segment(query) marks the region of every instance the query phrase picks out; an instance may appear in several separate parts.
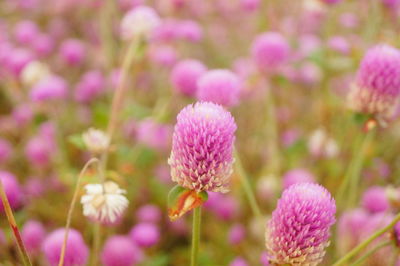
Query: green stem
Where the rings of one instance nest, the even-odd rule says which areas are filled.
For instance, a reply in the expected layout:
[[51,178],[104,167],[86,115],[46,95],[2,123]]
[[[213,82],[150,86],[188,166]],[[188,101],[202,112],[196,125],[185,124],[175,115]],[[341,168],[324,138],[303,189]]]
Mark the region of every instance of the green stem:
[[64,264],[64,260],[67,243],[68,236],[71,222],[72,216],[78,197],[81,180],[90,165],[98,162],[98,158],[92,158],[85,164],[78,177],[75,188],[73,198],[70,205],[68,212],[67,220],[65,228],[65,231],[63,243],[61,250],[60,258],[59,262],[59,266],[63,266]]
[[4,210],[6,214],[8,221],[9,224],[13,232],[21,257],[21,258],[23,265],[27,266],[31,266],[32,264],[26,250],[22,239],[17,225],[11,208],[2,182],[0,179],[0,197],[4,207]]
[[[357,196],[357,192],[361,173],[362,168],[365,158],[366,151],[374,135],[375,130],[370,130],[360,138],[357,141],[353,156],[348,169],[346,173],[343,181],[339,188],[338,192],[336,197],[340,206],[345,202],[350,202],[350,204],[353,204]],[[349,198],[345,198],[347,194]]]
[[383,241],[370,250],[362,256],[356,261],[352,264],[351,265],[351,266],[355,266],[359,265],[364,262],[367,258],[381,248],[389,245],[393,242],[389,240],[387,241]]
[[392,221],[392,222],[385,227],[377,231],[373,234],[367,239],[354,248],[339,260],[334,264],[333,265],[333,266],[337,266],[342,265],[352,258],[365,248],[372,242],[380,236],[393,228],[394,225],[399,221],[400,221],[400,214],[398,214]]
[[201,218],[201,206],[196,208],[193,211],[193,217],[192,234],[192,238],[191,257],[191,266],[197,266],[198,264],[198,258],[199,246],[200,238]]
[[101,228],[100,224],[95,224],[93,228],[93,239],[92,254],[91,261],[90,265],[94,266],[98,265],[98,261],[97,261],[100,248],[101,238]]
[[262,214],[258,205],[254,194],[250,183],[249,178],[244,169],[240,158],[236,149],[234,150],[235,162],[236,170],[240,178],[241,183],[250,206],[254,215],[258,217],[262,217]]

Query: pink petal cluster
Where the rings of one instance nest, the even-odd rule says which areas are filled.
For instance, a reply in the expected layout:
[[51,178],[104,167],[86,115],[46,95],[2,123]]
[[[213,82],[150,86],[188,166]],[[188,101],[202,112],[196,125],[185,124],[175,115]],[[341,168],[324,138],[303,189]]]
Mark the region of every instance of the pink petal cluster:
[[351,108],[358,112],[366,113],[380,116],[383,118],[390,118],[397,103],[400,93],[400,51],[397,49],[388,45],[379,45],[370,49],[363,58],[357,73],[355,82],[352,87],[348,96],[348,103]]
[[334,200],[326,189],[318,184],[306,183],[293,185],[284,191],[272,216],[267,225],[266,232],[266,243],[267,251],[271,257],[271,261],[278,264],[299,265],[317,265],[322,261],[325,254],[325,249],[329,244],[330,228],[335,222],[336,205]]
[[171,172],[172,180],[186,188],[198,191],[228,192],[228,188],[230,176],[232,172],[233,156],[233,145],[235,138],[236,124],[231,114],[219,105],[207,102],[200,102],[186,107],[177,115],[177,123],[174,129],[173,142],[171,154],[168,162],[171,168]]

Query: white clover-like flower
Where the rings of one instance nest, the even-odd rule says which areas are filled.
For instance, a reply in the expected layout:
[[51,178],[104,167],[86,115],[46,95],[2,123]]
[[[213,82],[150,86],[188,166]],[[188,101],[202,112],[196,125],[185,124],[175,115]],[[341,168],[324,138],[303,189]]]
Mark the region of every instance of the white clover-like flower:
[[333,138],[329,137],[325,130],[320,128],[314,131],[309,138],[308,143],[308,147],[309,151],[313,156],[318,157],[323,157],[332,158],[337,156],[339,152],[339,148],[336,141]]
[[112,224],[118,221],[127,207],[129,203],[128,199],[123,195],[126,194],[126,190],[120,188],[116,182],[108,181],[103,184],[89,184],[85,186],[86,193],[82,196],[81,201],[82,206],[83,204],[83,215],[94,221],[99,222],[103,224]]
[[139,37],[143,38],[148,39],[155,28],[161,24],[161,21],[158,15],[152,8],[145,6],[139,6],[129,11],[123,18],[121,22],[120,31],[121,29],[121,35],[124,40],[130,40]]
[[91,128],[84,133],[83,133],[82,137],[85,144],[89,151],[93,152],[94,153],[100,153],[104,151],[108,148],[110,141],[110,139],[104,131],[92,128]]
[[23,84],[27,86],[32,86],[36,84],[40,81],[49,76],[50,75],[50,71],[47,65],[41,62],[37,61],[32,61],[24,67],[21,73],[21,79]]

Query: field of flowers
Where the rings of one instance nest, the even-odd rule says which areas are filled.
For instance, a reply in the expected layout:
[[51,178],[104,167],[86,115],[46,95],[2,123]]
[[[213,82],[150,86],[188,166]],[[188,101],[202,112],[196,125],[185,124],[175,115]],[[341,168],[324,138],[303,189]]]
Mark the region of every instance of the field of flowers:
[[278,265],[282,266],[347,265],[387,266],[400,265],[400,104],[400,0],[78,0],[0,0],[0,265],[104,266],[229,266]]

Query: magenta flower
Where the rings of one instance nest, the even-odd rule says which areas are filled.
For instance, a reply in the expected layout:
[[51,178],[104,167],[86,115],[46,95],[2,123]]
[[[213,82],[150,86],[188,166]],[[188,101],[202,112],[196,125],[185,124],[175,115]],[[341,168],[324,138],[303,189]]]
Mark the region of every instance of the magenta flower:
[[63,99],[67,96],[68,92],[68,87],[67,82],[62,78],[54,75],[46,78],[37,83],[30,91],[30,96],[31,100],[37,102],[41,102],[51,100],[58,100]]
[[238,103],[241,89],[242,86],[241,81],[234,73],[228,70],[222,69],[218,69],[216,70],[211,70],[204,74],[198,81],[197,99],[201,101],[208,101],[216,103],[228,107],[236,105]]
[[302,168],[298,168],[289,171],[284,174],[283,179],[283,186],[285,189],[290,187],[291,185],[301,183],[313,183],[315,182],[315,178],[313,174],[307,170]]
[[21,235],[24,242],[26,248],[28,252],[34,255],[39,251],[40,251],[41,246],[46,234],[46,232],[43,226],[40,222],[33,220],[28,220],[30,221],[26,222],[22,230]]
[[149,204],[141,206],[138,210],[137,210],[135,215],[137,220],[140,222],[148,223],[152,223],[156,224],[156,223],[160,222],[162,215],[160,208],[155,205]]
[[[81,266],[86,265],[87,260],[88,256],[89,250],[83,239],[81,234],[77,231],[73,229],[70,229],[68,236],[66,249],[64,261],[64,266]],[[42,249],[48,262],[52,266],[58,265],[60,257],[62,245],[63,245],[65,230],[63,227],[54,231],[47,236],[42,246]]]
[[388,45],[379,45],[368,50],[361,63],[356,76],[355,82],[352,87],[348,96],[348,104],[354,111],[381,116],[383,118],[389,118],[392,116],[400,94],[400,51],[397,49]]
[[101,72],[97,70],[93,70],[84,74],[81,79],[79,83],[76,85],[74,95],[75,100],[82,103],[88,103],[92,101],[97,97],[103,93],[105,88],[104,87],[105,80]]
[[158,226],[151,223],[139,223],[133,227],[130,233],[131,238],[139,247],[148,248],[155,245],[159,242],[160,238],[160,232]]
[[177,123],[174,129],[173,142],[171,154],[168,162],[171,168],[171,175],[173,181],[184,187],[198,192],[203,191],[225,192],[229,191],[229,180],[232,173],[233,155],[233,145],[235,138],[236,124],[232,115],[221,106],[216,104],[205,102],[200,102],[186,107],[177,115]]
[[377,186],[373,186],[373,187],[368,188],[364,193],[362,197],[362,206],[367,210],[372,213],[383,212],[389,209],[390,205],[388,198],[386,195],[386,191],[385,188]]
[[318,184],[306,183],[294,185],[285,190],[282,196],[278,202],[277,207],[267,225],[266,232],[266,243],[267,251],[271,257],[271,261],[278,264],[303,265],[316,265],[321,262],[325,254],[325,249],[329,244],[330,228],[335,222],[336,205],[334,200],[326,189]]
[[[12,174],[8,172],[4,171],[0,171],[0,181],[1,181],[8,199],[11,208],[15,209],[19,208],[22,204],[23,198],[23,193],[21,188],[15,176]],[[2,202],[0,199],[0,213],[4,212],[4,207]]]
[[73,66],[81,64],[86,54],[86,48],[84,43],[78,39],[68,39],[63,42],[60,48],[60,55],[63,60],[69,65]]
[[101,260],[104,266],[110,266],[135,265],[143,259],[143,255],[141,250],[129,239],[129,237],[118,235],[116,235],[109,238],[106,242],[103,248],[101,255]]
[[254,60],[261,69],[266,70],[272,70],[280,66],[287,61],[289,57],[290,49],[289,45],[287,41],[283,36],[278,33],[274,32],[268,32],[260,35],[255,39],[252,45],[251,50],[252,56]]
[[174,67],[171,73],[171,82],[176,90],[178,92],[188,96],[195,96],[197,91],[197,82],[200,77],[206,72],[206,67],[199,61],[192,59],[188,59],[178,62]]

